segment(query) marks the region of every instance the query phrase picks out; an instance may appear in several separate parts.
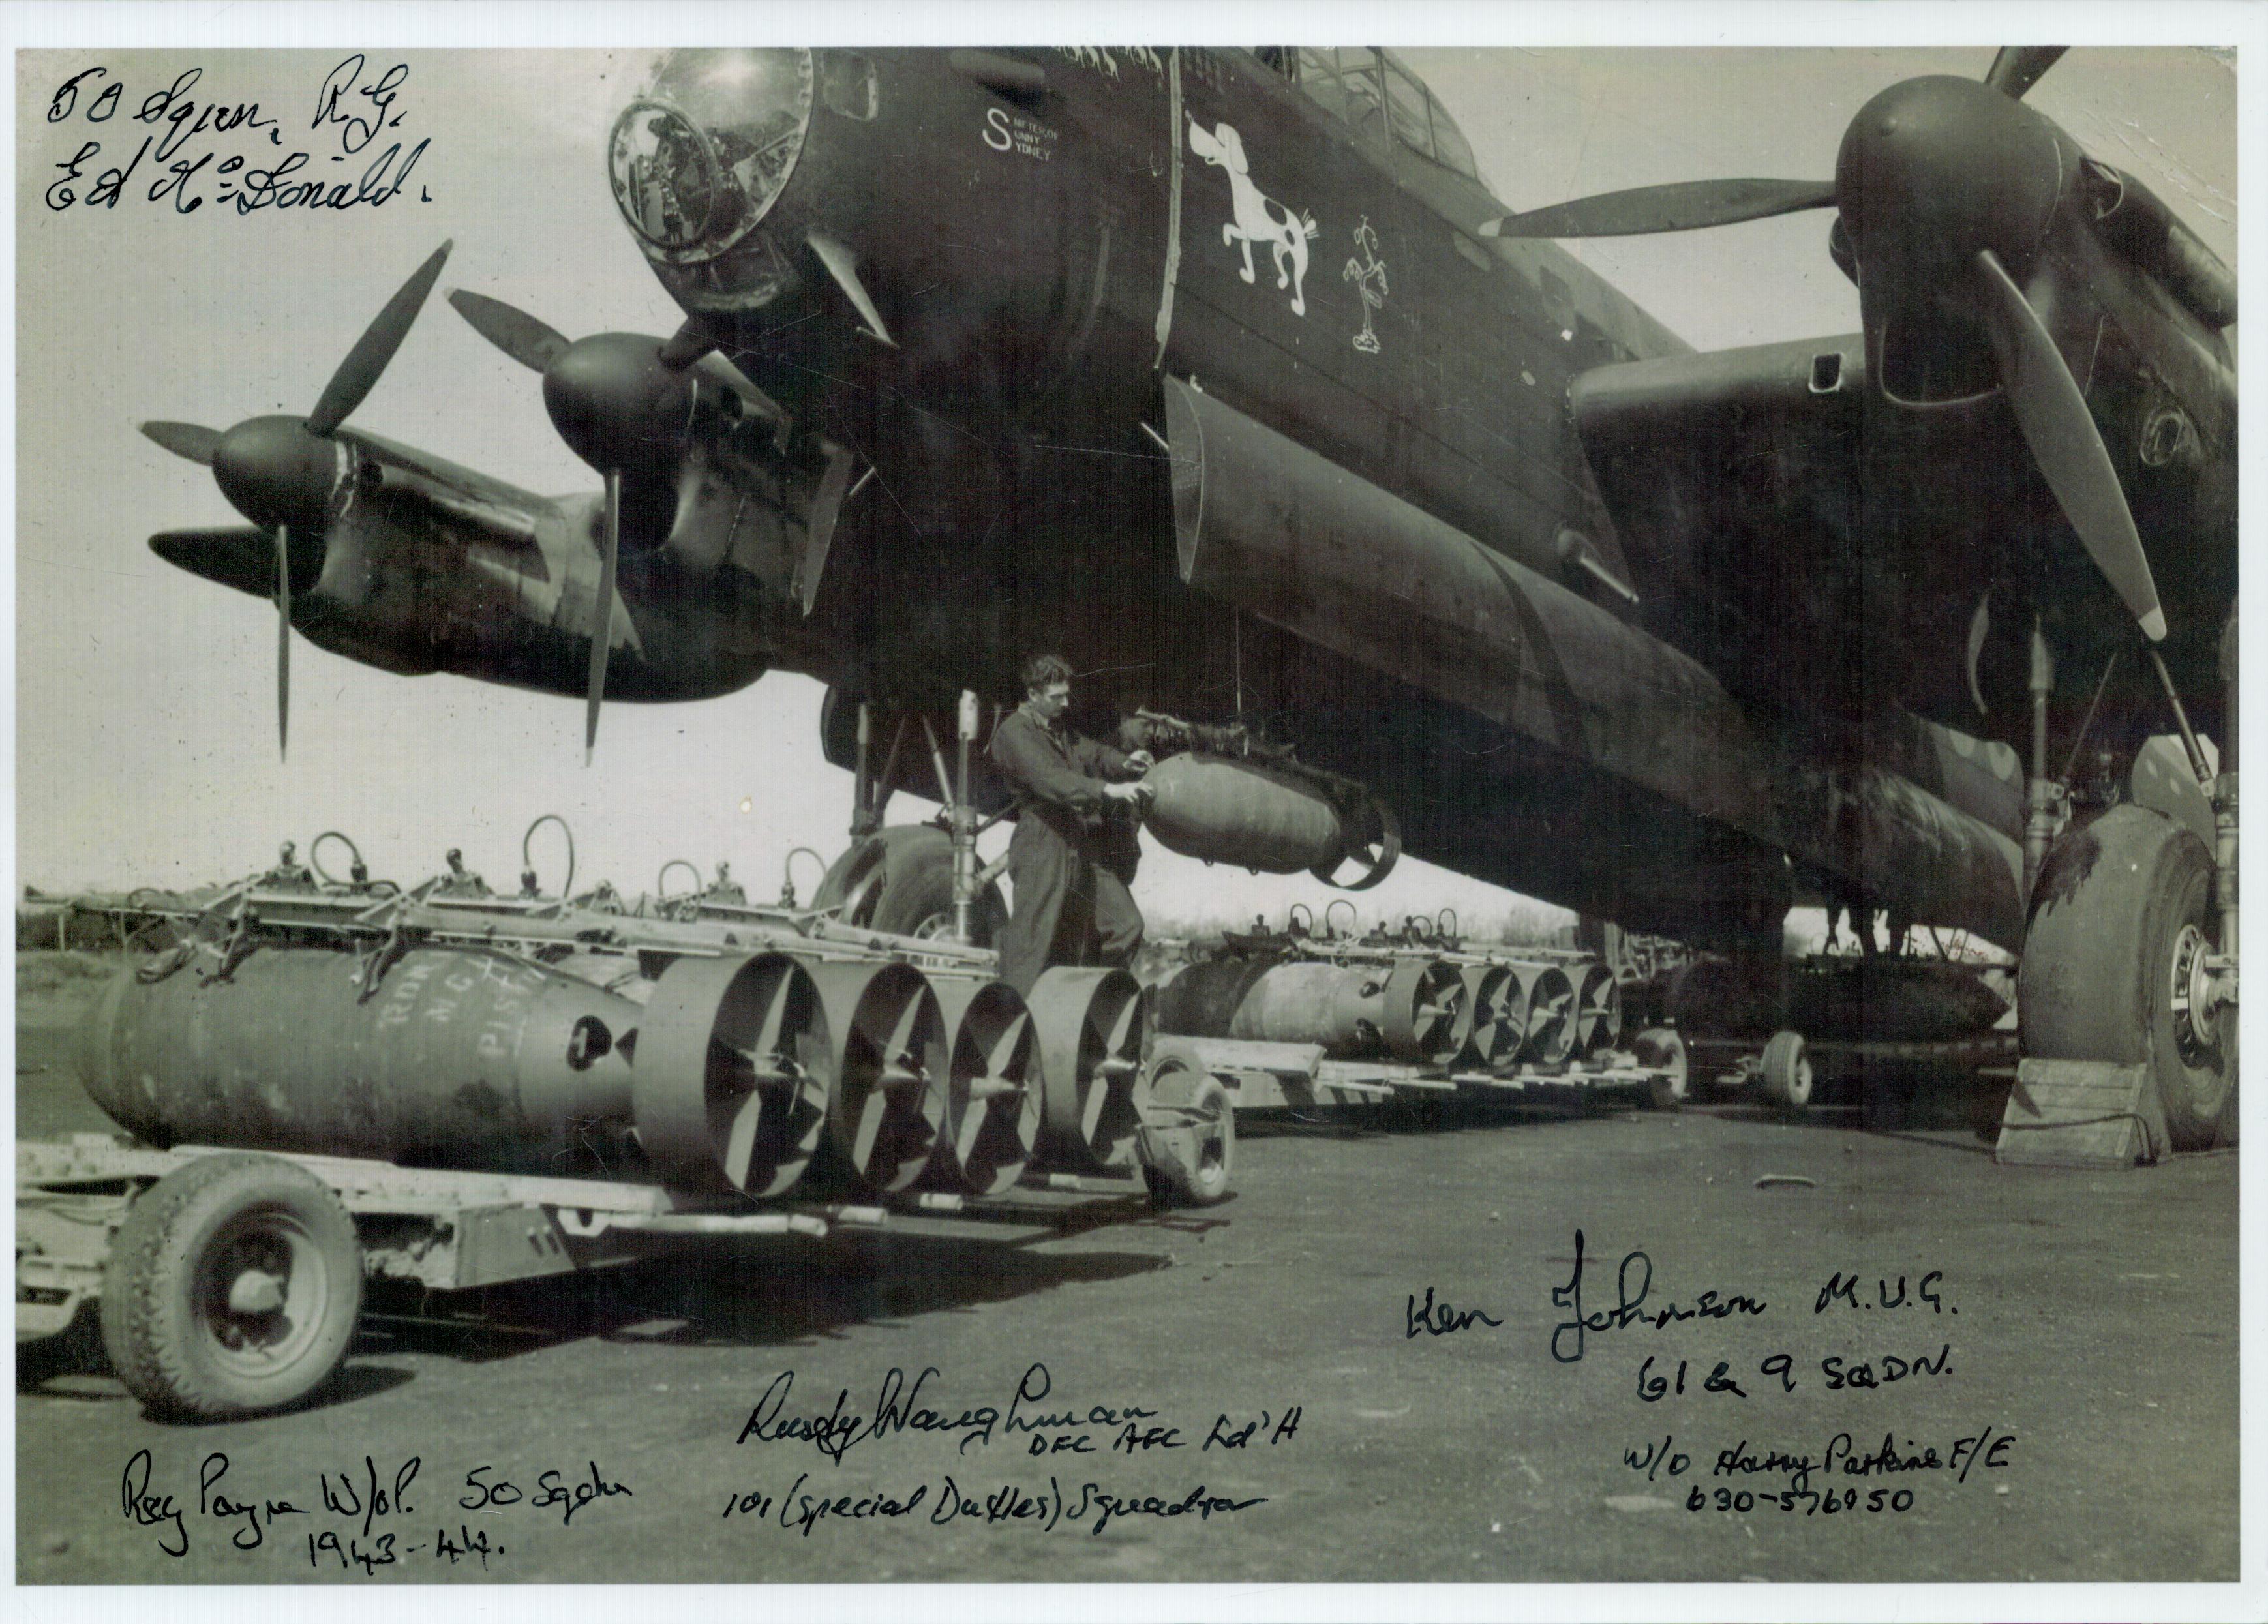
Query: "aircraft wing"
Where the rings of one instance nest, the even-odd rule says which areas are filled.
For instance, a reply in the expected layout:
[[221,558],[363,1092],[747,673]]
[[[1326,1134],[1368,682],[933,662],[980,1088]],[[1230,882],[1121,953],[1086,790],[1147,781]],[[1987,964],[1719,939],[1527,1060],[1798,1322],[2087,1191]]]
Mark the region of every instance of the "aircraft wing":
[[459,526],[469,526],[492,545],[537,552],[536,516],[552,505],[544,499],[492,477],[357,429],[345,435],[362,453],[359,478],[364,487],[416,500]]
[[1756,699],[1798,691],[1833,702],[1837,687],[1857,687],[1857,652],[1849,630],[1879,616],[1862,616],[1861,474],[1865,389],[1863,340],[1857,334],[1646,360],[1595,369],[1577,378],[1572,398],[1583,446],[1655,633],[1726,674],[1729,686]]

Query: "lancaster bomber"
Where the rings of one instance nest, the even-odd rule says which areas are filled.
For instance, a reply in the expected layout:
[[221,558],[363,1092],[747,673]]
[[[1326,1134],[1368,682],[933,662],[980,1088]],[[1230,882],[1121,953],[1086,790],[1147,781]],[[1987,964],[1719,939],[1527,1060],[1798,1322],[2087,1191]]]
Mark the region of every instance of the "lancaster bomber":
[[[475,290],[449,297],[479,334],[539,378],[552,424],[603,484],[579,502],[549,501],[347,426],[439,276],[446,245],[387,305],[305,417],[144,427],[160,445],[206,464],[252,527],[152,537],[168,562],[279,605],[279,716],[291,632],[389,672],[448,672],[585,699],[594,736],[601,702],[708,699],[784,667],[826,681],[828,757],[858,772],[860,834],[833,888],[863,879],[878,924],[910,926],[950,887],[943,834],[873,827],[892,789],[929,790],[962,689],[1005,701],[1029,650],[1071,650],[1101,709],[1268,763],[1254,795],[1303,794],[1334,819],[1312,866],[1375,877],[1397,850],[1619,923],[1736,952],[1778,952],[1785,913],[1802,895],[1962,930],[2017,953],[2027,1054],[2151,1065],[2179,1145],[2234,1131],[2235,278],[2161,200],[2023,101],[2057,50],[2004,50],[1983,80],[1931,76],[1886,87],[1852,118],[1830,176],[1694,180],[1512,214],[1490,191],[1444,107],[1393,53],[1366,48],[771,49],[665,52],[614,122],[602,165],[632,239],[685,315],[675,334],[570,335]],[[1859,333],[1697,354],[1554,240],[1714,226],[1802,210],[1825,215],[1822,250],[1858,287]]]

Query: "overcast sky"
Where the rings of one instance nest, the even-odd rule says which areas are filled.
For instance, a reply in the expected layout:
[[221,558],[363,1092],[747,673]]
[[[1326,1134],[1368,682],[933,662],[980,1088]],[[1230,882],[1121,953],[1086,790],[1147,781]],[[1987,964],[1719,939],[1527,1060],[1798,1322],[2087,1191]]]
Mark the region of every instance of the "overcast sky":
[[[279,764],[274,731],[272,610],[163,565],[145,547],[156,530],[240,523],[202,469],[168,455],[134,431],[143,418],[179,418],[224,428],[251,415],[309,410],[329,372],[395,285],[445,237],[457,244],[440,288],[471,287],[534,311],[570,336],[606,329],[668,333],[680,319],[616,216],[602,173],[602,135],[645,53],[410,54],[401,134],[431,140],[409,195],[378,212],[239,219],[213,208],[183,218],[142,202],[54,214],[40,200],[77,142],[40,117],[58,81],[99,61],[135,102],[195,62],[206,67],[203,94],[303,114],[338,54],[106,53],[18,57],[17,709],[19,880],[44,885],[202,883],[265,863],[277,841],[339,827],[357,837],[378,872],[409,881],[431,871],[452,844],[500,885],[517,875],[519,832],[537,812],[559,811],[575,825],[585,878],[645,889],[666,858],[726,859],[767,890],[791,845],[839,849],[848,813],[849,779],[819,760],[816,685],[776,675],[736,696],[690,706],[608,708],[594,768],[582,767],[580,701],[535,697],[450,677],[392,678],[294,641],[292,755]],[[1734,174],[1827,177],[1848,117],[1877,89],[1918,72],[1983,73],[1991,50],[1944,52],[1406,50],[1471,139],[1484,173],[1514,209],[1647,181]],[[2232,70],[2202,52],[2076,50],[2030,98],[2095,152],[2144,176],[2233,263],[2236,196]],[[1824,254],[1825,215],[1586,249],[1589,261],[1688,340],[1709,348],[1854,329],[1856,297]],[[556,441],[534,378],[479,340],[437,296],[354,423],[546,492],[592,489],[596,480]],[[1318,887],[1223,873],[1155,853],[1137,893],[1153,915],[1245,917]],[[1469,922],[1511,899],[1414,865],[1362,902],[1366,915],[1455,904]]]

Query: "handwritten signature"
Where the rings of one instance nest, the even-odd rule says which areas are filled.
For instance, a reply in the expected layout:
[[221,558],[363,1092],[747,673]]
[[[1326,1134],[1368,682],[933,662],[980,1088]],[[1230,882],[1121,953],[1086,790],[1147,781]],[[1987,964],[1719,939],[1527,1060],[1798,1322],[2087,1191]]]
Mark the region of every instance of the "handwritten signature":
[[[242,216],[266,210],[377,209],[403,194],[431,138],[377,145],[380,136],[403,124],[408,111],[395,111],[411,70],[401,62],[374,71],[358,52],[342,60],[327,73],[315,99],[309,147],[284,150],[284,125],[259,102],[198,97],[205,70],[194,65],[141,99],[125,120],[150,129],[122,160],[116,157],[135,137],[89,136],[51,167],[60,173],[41,192],[48,209],[115,209],[122,199],[169,204],[180,216],[195,213],[210,200]],[[126,106],[127,85],[99,64],[63,79],[48,98],[46,122],[108,127]],[[332,164],[364,159],[358,174],[327,181],[310,169],[323,156]],[[421,185],[418,200],[432,201]],[[105,162],[106,139],[114,156]]]
[[774,1376],[753,1406],[735,1440],[736,1444],[806,1443],[836,1465],[858,1444],[909,1432],[954,1437],[958,1453],[1002,1439],[1019,1439],[1027,1456],[1116,1452],[1133,1454],[1197,1445],[1203,1450],[1247,1448],[1256,1437],[1271,1444],[1287,1441],[1299,1430],[1302,1408],[1295,1403],[1279,1415],[1271,1408],[1251,1419],[1219,1412],[1202,1441],[1160,1421],[1157,1410],[1138,1404],[1082,1404],[1053,1399],[1054,1379],[1044,1363],[1028,1365],[1005,1406],[990,1403],[957,1407],[925,1400],[924,1389],[941,1373],[932,1365],[910,1379],[895,1366],[884,1376],[870,1413],[852,1407],[849,1388],[839,1389],[828,1410],[793,1414],[787,1409],[796,1374],[791,1370]]
[[[318,1471],[315,1500],[304,1503],[281,1493],[249,1491],[232,1486],[231,1457],[217,1450],[205,1455],[198,1466],[194,1513],[185,1498],[156,1488],[152,1451],[144,1447],[128,1459],[120,1478],[120,1513],[137,1528],[151,1530],[159,1552],[176,1560],[189,1554],[193,1528],[216,1524],[238,1551],[259,1550],[284,1518],[306,1519],[306,1554],[310,1565],[372,1573],[418,1554],[450,1563],[476,1559],[483,1568],[504,1548],[475,1518],[450,1526],[420,1519],[423,1495],[412,1497],[424,1465],[417,1455],[384,1467],[372,1455],[343,1471]],[[467,1472],[455,1507],[468,1512],[490,1512],[524,1503],[534,1511],[556,1512],[562,1528],[574,1528],[578,1516],[600,1503],[634,1494],[592,1459],[579,1473],[547,1467],[537,1473],[533,1489],[526,1491],[488,1464]]]
[[1759,1316],[1766,1312],[1769,1304],[1739,1292],[1721,1295],[1716,1290],[1704,1290],[1689,1309],[1672,1303],[1650,1311],[1644,1306],[1651,1289],[1652,1264],[1646,1252],[1634,1250],[1623,1258],[1616,1277],[1617,1303],[1614,1308],[1586,1314],[1582,1302],[1585,1235],[1580,1229],[1575,1232],[1573,1269],[1565,1285],[1551,1289],[1552,1306],[1567,1310],[1572,1317],[1556,1325],[1550,1344],[1553,1359],[1563,1363],[1578,1363],[1584,1357],[1586,1332],[1617,1331],[1642,1323],[1660,1330],[1671,1324],[1699,1319],[1725,1319],[1734,1315]]

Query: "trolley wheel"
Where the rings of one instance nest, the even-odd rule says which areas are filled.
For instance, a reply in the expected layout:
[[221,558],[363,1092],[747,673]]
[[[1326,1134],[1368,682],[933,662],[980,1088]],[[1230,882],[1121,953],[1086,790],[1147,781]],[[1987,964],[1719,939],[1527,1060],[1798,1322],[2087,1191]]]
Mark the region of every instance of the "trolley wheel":
[[342,1361],[358,1320],[363,1289],[362,1253],[353,1222],[330,1188],[295,1164],[267,1155],[223,1154],[202,1158],[159,1179],[129,1209],[107,1264],[100,1309],[103,1339],[111,1363],[129,1391],[156,1415],[188,1420],[214,1420],[281,1409],[304,1398],[329,1378]]
[[2223,1132],[2233,1137],[2236,1081],[2232,1022],[2202,1019],[2202,959],[2213,950],[2219,926],[2212,899],[2213,859],[2197,836],[2161,815],[2124,804],[2056,842],[2035,887],[2032,913],[2018,975],[2018,999],[2027,1056],[2145,1065],[2160,1095],[2173,1149],[2205,1150]]
[[1809,1106],[1814,1089],[1814,1069],[1801,1034],[1784,1030],[1775,1033],[1765,1045],[1758,1069],[1759,1084],[1765,1100],[1789,1115],[1800,1115]]
[[1175,1055],[1165,1055],[1153,1064],[1148,1113],[1158,1121],[1158,1130],[1145,1134],[1144,1174],[1153,1202],[1160,1206],[1211,1206],[1226,1198],[1233,1177],[1236,1135],[1233,1105],[1226,1087],[1214,1077]]
[[1690,1091],[1690,1062],[1682,1034],[1674,1027],[1652,1027],[1639,1033],[1632,1042],[1632,1054],[1640,1064],[1659,1074],[1650,1083],[1650,1105],[1656,1110],[1675,1110],[1681,1108]]

